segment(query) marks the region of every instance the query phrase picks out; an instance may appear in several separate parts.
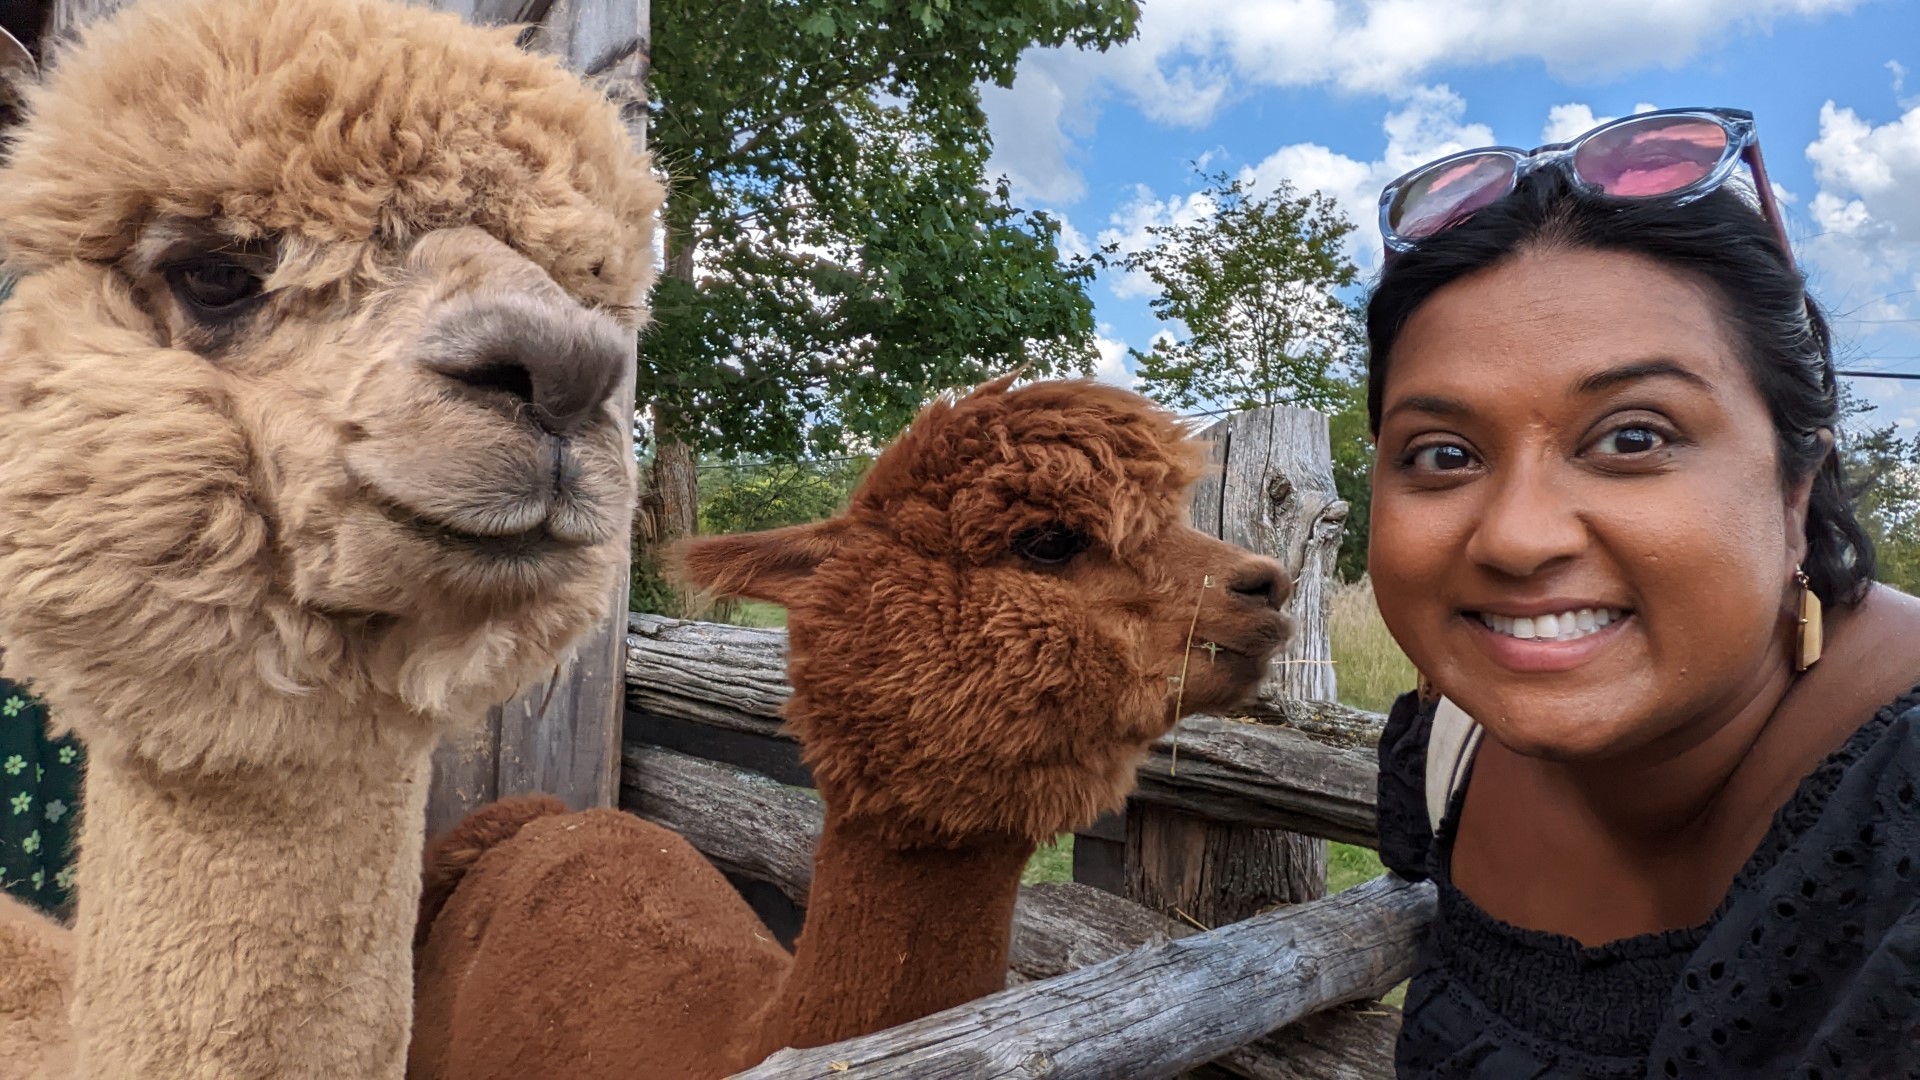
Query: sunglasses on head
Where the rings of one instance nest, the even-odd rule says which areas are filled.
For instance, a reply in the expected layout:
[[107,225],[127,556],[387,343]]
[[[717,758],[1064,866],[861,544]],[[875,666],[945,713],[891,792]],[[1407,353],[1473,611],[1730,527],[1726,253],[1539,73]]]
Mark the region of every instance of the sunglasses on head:
[[1418,167],[1390,183],[1380,196],[1380,225],[1388,258],[1454,225],[1512,192],[1524,177],[1541,169],[1558,168],[1582,191],[1623,199],[1668,198],[1683,204],[1721,187],[1743,159],[1751,171],[1762,213],[1790,258],[1792,250],[1763,165],[1752,114],[1738,109],[1688,108],[1652,111],[1607,122],[1565,143],[1550,144],[1530,151],[1501,146],[1463,151]]

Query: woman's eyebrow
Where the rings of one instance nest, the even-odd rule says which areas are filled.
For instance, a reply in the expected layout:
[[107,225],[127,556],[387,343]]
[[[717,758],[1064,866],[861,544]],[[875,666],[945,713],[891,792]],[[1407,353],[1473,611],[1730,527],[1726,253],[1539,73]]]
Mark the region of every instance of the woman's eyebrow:
[[1389,418],[1403,411],[1414,411],[1442,417],[1461,418],[1471,416],[1474,412],[1469,405],[1456,399],[1432,395],[1415,395],[1400,400],[1384,411],[1381,419],[1382,425]]
[[1622,365],[1585,376],[1575,385],[1575,393],[1590,395],[1613,389],[1625,384],[1652,378],[1677,378],[1707,390],[1714,388],[1709,380],[1683,365],[1670,360],[1656,359]]

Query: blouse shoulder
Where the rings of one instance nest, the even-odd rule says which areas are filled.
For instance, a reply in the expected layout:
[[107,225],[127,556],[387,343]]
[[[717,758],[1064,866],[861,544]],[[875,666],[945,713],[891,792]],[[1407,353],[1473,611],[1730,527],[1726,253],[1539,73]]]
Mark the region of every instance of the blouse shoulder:
[[1380,860],[1385,867],[1406,880],[1422,880],[1428,876],[1428,856],[1434,839],[1426,810],[1425,777],[1427,746],[1432,726],[1433,708],[1422,706],[1416,693],[1402,694],[1392,705],[1378,746],[1379,770],[1377,801],[1377,824]]

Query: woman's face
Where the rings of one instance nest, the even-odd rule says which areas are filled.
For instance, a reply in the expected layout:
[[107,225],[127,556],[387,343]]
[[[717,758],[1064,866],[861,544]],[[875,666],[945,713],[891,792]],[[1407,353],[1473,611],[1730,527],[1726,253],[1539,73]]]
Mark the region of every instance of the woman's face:
[[1770,418],[1705,287],[1649,258],[1585,250],[1534,251],[1441,288],[1417,309],[1394,346],[1384,396],[1371,511],[1370,568],[1384,620],[1416,665],[1504,745],[1522,754],[1564,760],[1612,757],[1664,740],[1703,737],[1753,699],[1786,661],[1783,630],[1789,583],[1801,554],[1805,490],[1783,493]]

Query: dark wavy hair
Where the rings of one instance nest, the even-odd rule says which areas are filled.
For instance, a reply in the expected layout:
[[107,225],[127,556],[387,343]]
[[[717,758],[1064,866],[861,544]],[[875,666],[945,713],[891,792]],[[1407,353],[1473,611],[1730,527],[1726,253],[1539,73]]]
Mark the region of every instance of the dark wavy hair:
[[1808,548],[1803,568],[1816,595],[1827,604],[1851,604],[1862,598],[1875,574],[1872,543],[1858,523],[1837,450],[1822,432],[1838,439],[1840,405],[1828,323],[1769,225],[1737,190],[1725,186],[1683,206],[1663,199],[1621,200],[1581,193],[1556,171],[1529,175],[1514,193],[1390,260],[1367,303],[1369,422],[1376,437],[1394,344],[1412,314],[1442,286],[1532,249],[1561,247],[1633,253],[1656,260],[1703,283],[1719,305],[1730,340],[1738,342],[1749,375],[1769,410],[1776,436],[1783,486],[1813,479],[1805,532]]

